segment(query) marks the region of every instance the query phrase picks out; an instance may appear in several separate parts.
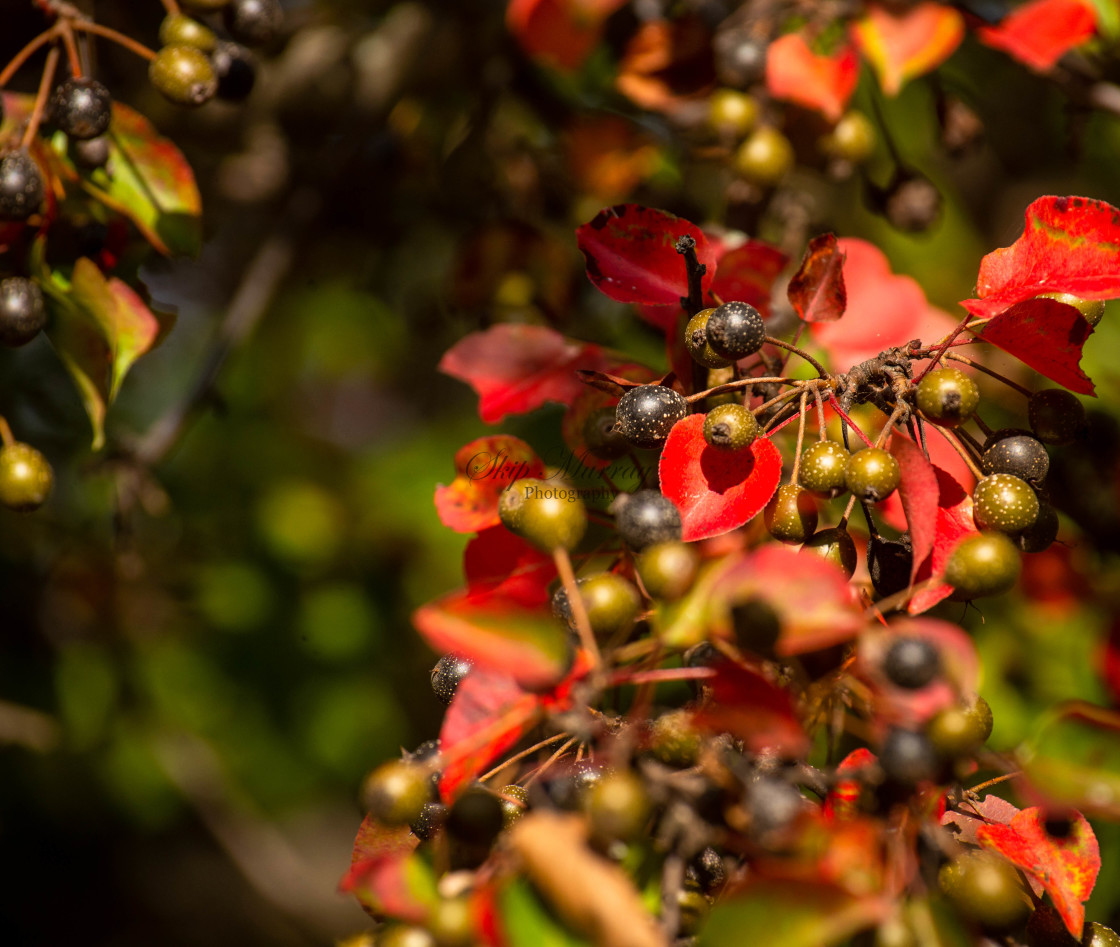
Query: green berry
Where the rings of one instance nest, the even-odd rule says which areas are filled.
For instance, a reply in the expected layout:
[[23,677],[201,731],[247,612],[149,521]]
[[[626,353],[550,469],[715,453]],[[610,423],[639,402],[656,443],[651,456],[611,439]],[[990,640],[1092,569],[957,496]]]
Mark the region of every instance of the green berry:
[[627,441],[641,448],[656,448],[662,445],[675,424],[688,414],[688,404],[682,395],[670,388],[659,385],[645,385],[631,389],[624,394],[616,407],[616,428]]
[[847,578],[851,578],[855,570],[857,559],[857,552],[853,541],[848,531],[837,526],[816,531],[802,546],[802,552],[815,554],[832,563],[842,570]]
[[898,487],[901,477],[900,467],[896,459],[887,451],[881,448],[870,447],[850,455],[845,470],[845,483],[848,490],[858,499],[871,503],[877,503],[889,496]]
[[708,900],[701,892],[685,887],[678,892],[679,928],[679,933],[686,938],[698,933],[702,927],[710,909],[710,904]]
[[654,757],[667,765],[682,768],[691,767],[698,760],[702,744],[701,736],[698,730],[693,726],[690,713],[685,710],[676,710],[663,714],[653,722],[650,733],[649,750]]
[[858,164],[862,163],[870,157],[874,150],[877,138],[874,126],[864,113],[857,110],[851,110],[842,116],[829,134],[822,138],[820,144],[822,150],[827,156]]
[[706,414],[703,430],[704,438],[710,446],[730,450],[740,450],[752,444],[759,434],[759,425],[753,413],[743,405],[738,403],[718,405]]
[[901,591],[909,586],[913,562],[913,553],[908,534],[896,540],[885,540],[878,536],[869,537],[867,549],[867,565],[874,589],[879,596],[885,597]]
[[729,137],[739,138],[749,133],[757,123],[759,112],[758,102],[751,96],[738,90],[727,88],[721,88],[712,93],[708,105],[708,120],[711,127],[720,134]]
[[926,732],[937,753],[945,759],[954,759],[968,755],[983,745],[991,731],[991,712],[985,701],[986,714],[982,711],[979,698],[977,704],[971,707],[961,706],[951,706],[940,711],[928,722]]
[[508,486],[499,497],[499,517],[506,527],[543,550],[550,551],[560,548],[571,550],[577,545],[586,531],[587,517],[585,506],[573,489],[561,483],[549,483],[533,478],[523,478]]
[[973,496],[973,514],[977,527],[982,530],[996,530],[1007,533],[1017,533],[1030,527],[1036,522],[1039,512],[1039,501],[1034,491],[1027,482],[1009,474],[995,474],[982,478],[976,485]]
[[55,90],[49,104],[51,119],[69,137],[76,140],[89,140],[102,134],[108,129],[111,118],[112,99],[108,90],[103,84],[89,77],[71,77],[62,82]]
[[1030,903],[1016,868],[1001,856],[983,851],[972,851],[941,867],[938,878],[939,886],[958,911],[981,926],[989,933],[1007,933],[1027,920],[1031,910]]
[[159,28],[158,38],[162,47],[178,45],[193,47],[207,53],[211,52],[217,44],[217,38],[213,31],[195,19],[181,13],[166,15]]
[[434,937],[426,928],[412,925],[394,924],[381,931],[377,936],[376,947],[437,947]]
[[649,597],[670,601],[680,598],[693,585],[700,559],[693,546],[677,541],[655,543],[643,551],[636,560],[636,571]]
[[620,536],[627,546],[638,552],[660,543],[681,541],[682,523],[679,510],[672,502],[657,490],[637,490],[632,494],[622,494],[615,500],[613,505],[616,515],[616,527]]
[[980,461],[981,470],[987,474],[1009,474],[1031,483],[1037,484],[1044,480],[1049,468],[1049,458],[1045,449],[1040,441],[1026,433],[1010,433],[1006,436],[997,438],[998,432],[988,439]]
[[730,362],[716,353],[709,344],[706,329],[709,317],[715,310],[714,307],[702,310],[691,317],[685,329],[685,345],[694,360],[705,367],[714,368],[726,367]]
[[14,443],[0,448],[0,504],[12,510],[23,512],[33,511],[41,506],[50,494],[53,484],[53,470],[43,454],[29,445],[22,443]]
[[1085,928],[1082,943],[1085,947],[1120,947],[1120,934],[1098,922],[1089,922]]
[[189,106],[199,106],[213,98],[217,90],[217,80],[209,59],[203,52],[194,47],[182,45],[172,45],[161,48],[149,66],[149,78],[154,88],[170,101],[178,105]]
[[783,543],[794,544],[803,544],[816,528],[818,517],[816,504],[811,494],[798,485],[788,484],[780,486],[764,509],[764,521],[767,529],[773,538]]
[[474,916],[470,898],[466,895],[452,898],[441,898],[431,908],[426,919],[426,926],[438,947],[470,947],[477,943]]
[[876,929],[873,943],[873,947],[920,947],[919,943],[911,926],[904,917],[896,915],[881,923]]
[[600,841],[631,841],[644,835],[651,812],[651,802],[642,780],[630,770],[620,770],[604,775],[586,794],[584,801],[592,835]]
[[781,132],[771,126],[764,126],[755,130],[742,144],[733,157],[734,169],[746,180],[761,186],[772,186],[778,184],[792,168],[795,162],[795,155],[788,138]]
[[799,468],[799,484],[814,494],[823,498],[834,498],[846,490],[846,472],[850,457],[848,452],[840,443],[828,440],[815,442],[804,449],[801,456]]
[[732,361],[736,361],[759,351],[765,340],[765,326],[762,314],[753,306],[743,301],[730,301],[719,306],[711,311],[706,324],[706,333],[709,344],[716,354]]
[[40,209],[45,193],[44,179],[37,164],[25,150],[12,151],[0,158],[0,219],[13,220],[25,220]]
[[1085,299],[1066,292],[1041,293],[1039,298],[1052,299],[1076,308],[1092,326],[1098,325],[1105,311],[1105,301],[1101,299]]
[[362,796],[366,808],[375,819],[389,826],[404,826],[417,820],[421,815],[424,805],[430,801],[430,772],[426,766],[402,760],[393,760],[379,766],[367,776],[363,785]]
[[[616,573],[605,572],[579,581],[578,586],[590,626],[596,636],[610,638],[628,629],[633,625],[641,606],[641,599],[637,590],[631,582]],[[574,622],[565,588],[560,587],[553,597],[553,613],[573,626]]]
[[1035,392],[1030,398],[1028,404],[1028,417],[1031,428],[1038,439],[1046,443],[1059,445],[1070,443],[1078,437],[1086,426],[1086,417],[1084,407],[1079,399],[1072,393],[1063,389],[1051,388]]
[[960,542],[949,557],[944,573],[945,581],[954,587],[958,597],[967,599],[1005,592],[1015,584],[1021,570],[1020,555],[1013,542],[1005,534],[997,532],[984,532],[969,536]]
[[10,347],[17,347],[26,344],[36,337],[46,324],[47,314],[43,296],[37,284],[24,277],[11,277],[0,281],[0,344]]
[[979,389],[974,381],[956,368],[941,368],[928,372],[917,385],[915,398],[918,409],[928,421],[943,427],[956,427],[971,417],[979,403]]

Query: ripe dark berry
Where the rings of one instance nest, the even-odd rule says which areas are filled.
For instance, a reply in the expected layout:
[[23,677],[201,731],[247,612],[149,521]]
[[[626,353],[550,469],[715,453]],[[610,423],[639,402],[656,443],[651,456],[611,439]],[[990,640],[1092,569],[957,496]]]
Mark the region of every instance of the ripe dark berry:
[[683,596],[693,584],[699,563],[698,555],[692,546],[678,541],[658,543],[646,548],[637,559],[636,566],[637,573],[647,593],[655,599],[674,600]]
[[584,798],[590,790],[604,775],[604,770],[596,763],[586,758],[572,765],[567,772],[551,781],[547,787],[549,799],[559,808],[568,811],[578,811],[582,806]]
[[682,525],[679,509],[657,490],[639,490],[632,494],[621,494],[615,501],[616,527],[621,538],[631,549],[640,552],[655,544],[680,541]]
[[847,530],[837,527],[833,527],[816,531],[802,546],[802,552],[814,554],[832,563],[842,570],[848,579],[853,575],[857,562],[857,554],[854,542]]
[[445,705],[450,705],[460,684],[472,668],[474,663],[464,657],[453,654],[446,654],[441,656],[433,668],[430,675],[431,685],[435,696]]
[[845,470],[845,482],[848,490],[858,499],[871,503],[878,503],[894,492],[900,482],[901,474],[898,462],[889,452],[881,448],[871,447],[859,451],[849,456]]
[[833,498],[846,491],[846,471],[850,456],[840,443],[825,440],[814,443],[804,449],[801,456],[799,468],[799,483],[812,493],[823,498]]
[[782,630],[781,618],[770,603],[758,597],[751,597],[744,601],[733,604],[730,610],[732,625],[736,643],[741,650],[750,652],[766,657],[772,657]]
[[499,497],[499,517],[506,527],[546,552],[561,548],[570,550],[577,545],[586,530],[587,522],[586,508],[576,492],[570,487],[558,482],[546,482],[533,478],[523,478],[508,486]]
[[777,777],[763,776],[756,779],[747,786],[744,803],[751,822],[750,832],[756,839],[763,840],[775,834],[784,832],[806,808],[806,801],[798,789],[786,781]]
[[217,44],[217,38],[213,31],[198,21],[184,14],[169,14],[163,20],[159,28],[158,37],[161,46],[183,45],[193,47],[207,53],[211,52]]
[[587,793],[584,801],[592,835],[600,841],[630,841],[639,837],[645,832],[651,811],[651,802],[641,778],[629,770],[619,770],[604,775]]
[[742,144],[734,155],[733,164],[736,171],[749,182],[762,186],[773,186],[780,182],[794,165],[795,157],[790,141],[782,132],[771,126],[764,126],[755,130]]
[[1041,294],[1039,298],[1048,298],[1075,307],[1092,326],[1096,326],[1103,316],[1105,309],[1105,301],[1101,299],[1085,299],[1069,293],[1059,292]]
[[362,797],[366,808],[375,819],[387,825],[407,825],[418,820],[426,803],[430,802],[429,789],[429,772],[426,766],[402,760],[393,760],[381,765],[367,776],[363,786]]
[[0,448],[0,504],[14,511],[27,512],[37,509],[45,502],[53,486],[53,470],[43,454],[29,445],[22,443],[15,443]]
[[717,354],[727,359],[734,361],[758,352],[765,340],[765,325],[760,312],[752,305],[739,301],[731,301],[716,307],[709,316],[706,329],[709,344]]
[[26,151],[12,151],[0,158],[0,218],[11,220],[25,220],[40,209],[44,196],[44,181],[38,166]]
[[21,346],[31,341],[46,325],[47,315],[42,292],[34,282],[22,277],[13,277],[0,281],[0,344],[11,347]]
[[932,779],[937,775],[940,761],[928,737],[924,733],[894,726],[888,732],[880,749],[879,762],[887,777],[897,783],[908,786]]
[[1015,867],[1002,856],[982,851],[972,851],[942,866],[938,876],[939,886],[956,909],[990,933],[1006,933],[1026,921],[1031,909],[1031,904]]
[[422,841],[430,841],[443,828],[447,817],[448,807],[442,803],[429,801],[424,804],[418,817],[410,823],[410,830]]
[[1037,484],[1044,480],[1049,468],[1049,457],[1041,442],[1026,433],[1007,436],[997,440],[989,439],[980,461],[981,470],[987,474],[1009,474],[1031,483]]
[[112,100],[108,89],[101,83],[89,77],[70,77],[56,88],[51,98],[49,107],[52,120],[70,138],[81,140],[92,139],[106,132],[110,124]]
[[997,532],[983,532],[966,538],[960,542],[951,554],[945,568],[945,580],[955,588],[958,597],[965,599],[1003,593],[1014,585],[1022,568],[1019,553],[1012,541],[1005,534]]
[[1037,519],[1039,511],[1039,501],[1034,491],[1026,481],[1009,474],[995,474],[982,478],[976,485],[973,496],[973,515],[978,529],[998,530],[1007,533],[1017,533],[1030,527]]
[[149,79],[156,90],[171,102],[185,106],[199,106],[213,98],[217,90],[217,79],[208,57],[196,47],[181,45],[172,45],[161,48],[149,66]]
[[1070,392],[1063,389],[1052,388],[1038,391],[1031,396],[1028,403],[1028,417],[1031,428],[1040,441],[1052,444],[1068,444],[1077,438],[1086,427],[1086,417],[1084,407],[1078,398]]
[[588,451],[596,457],[603,460],[613,460],[623,456],[630,450],[631,444],[615,429],[616,411],[615,407],[603,407],[591,412],[583,426],[582,435]]
[[219,42],[210,54],[211,62],[218,82],[217,96],[226,101],[239,102],[247,99],[255,84],[256,68],[254,57],[250,51],[237,43],[229,42]]
[[675,424],[688,414],[688,405],[683,396],[673,389],[658,385],[645,385],[629,390],[623,395],[615,409],[616,427],[619,433],[631,443],[641,448],[655,448],[662,445]]
[[446,826],[449,836],[465,844],[489,847],[500,832],[503,826],[503,815],[501,803],[497,795],[483,788],[470,788],[460,794],[451,806],[447,815]]
[[723,858],[713,847],[707,847],[689,863],[686,869],[686,883],[694,884],[707,895],[715,894],[726,883],[727,873]]
[[685,329],[685,345],[693,359],[700,364],[710,368],[718,368],[727,366],[729,362],[714,351],[709,344],[706,329],[709,317],[715,311],[714,307],[702,310],[691,317]]
[[[578,585],[589,623],[594,634],[601,637],[610,638],[632,627],[641,605],[640,595],[632,583],[618,574],[606,572],[579,581]],[[574,621],[565,588],[560,587],[553,596],[552,607],[555,615],[574,627]]]
[[731,403],[717,406],[708,412],[705,418],[703,432],[705,441],[714,447],[731,450],[743,449],[753,443],[759,432],[759,425],[753,413],[743,405],[738,403]]
[[907,689],[919,689],[933,681],[940,671],[940,655],[936,647],[924,638],[906,635],[896,638],[887,649],[883,663],[883,670],[888,679],[896,686]]
[[818,517],[817,506],[811,494],[800,486],[792,484],[781,485],[764,509],[764,521],[767,529],[773,538],[783,543],[798,544],[805,542],[813,533],[816,528]]
[[955,427],[972,417],[979,401],[979,390],[974,381],[962,372],[954,368],[941,368],[931,371],[923,377],[916,390],[916,403],[925,418],[935,424],[945,427]]
[[283,19],[283,12],[278,0],[232,0],[223,9],[223,22],[230,35],[239,42],[252,46],[260,46],[270,43],[278,35]]
[[1028,553],[1040,552],[1048,548],[1056,539],[1059,528],[1059,521],[1057,513],[1049,503],[1040,501],[1038,517],[1031,526],[1012,537],[1014,541],[1021,551]]
[[86,140],[76,140],[71,143],[71,150],[75,163],[80,167],[91,170],[103,167],[108,163],[111,151],[109,138],[105,134]]
[[867,565],[873,586],[878,596],[885,597],[901,591],[909,586],[913,562],[912,548],[908,535],[904,535],[897,540],[885,540],[878,536],[874,536],[869,539],[867,549]]

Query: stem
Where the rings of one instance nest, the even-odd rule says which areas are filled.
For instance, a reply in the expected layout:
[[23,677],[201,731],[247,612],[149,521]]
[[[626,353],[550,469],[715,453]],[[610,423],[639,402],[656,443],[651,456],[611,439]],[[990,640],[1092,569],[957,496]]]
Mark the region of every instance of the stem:
[[176,0],[160,0],[166,12],[170,16],[172,16],[180,14],[181,10]]
[[602,658],[589,622],[584,602],[578,588],[568,551],[562,547],[557,547],[553,552],[553,559],[561,579],[583,648],[592,656],[593,669],[598,670],[602,663]]
[[72,27],[74,30],[81,31],[102,37],[118,44],[139,56],[150,61],[155,59],[157,54],[149,48],[114,29],[89,21],[73,21]]
[[684,257],[686,267],[688,286],[688,297],[681,297],[681,305],[690,317],[703,309],[702,277],[706,272],[706,265],[699,263],[695,250],[696,244],[695,239],[687,234],[678,239],[675,250]]
[[485,782],[515,763],[554,743],[572,737],[569,732],[561,732],[545,739],[511,757],[478,778],[481,781]]
[[38,49],[55,38],[58,32],[57,27],[53,27],[40,34],[23,47],[8,63],[0,74],[0,88],[5,87],[12,77]]
[[830,392],[830,398],[833,410],[837,413],[845,424],[851,427],[868,448],[876,445],[872,442],[862,430],[850,417],[842,408],[839,401],[834,392]]
[[781,340],[771,336],[765,336],[764,341],[769,344],[785,349],[792,353],[797,355],[806,361],[817,371],[820,378],[827,379],[829,374],[810,354],[792,343]]
[[81,57],[75,41],[72,28],[68,20],[59,20],[59,31],[66,49],[72,76],[77,79],[83,74]]
[[826,421],[823,401],[821,397],[819,387],[814,385],[813,390],[818,421],[818,439],[822,442],[827,439],[826,426]]
[[10,447],[17,443],[15,438],[7,421],[3,416],[0,416],[0,442],[5,447]]
[[523,785],[527,788],[531,785],[542,775],[578,741],[578,737],[572,737],[562,745],[526,779]]
[[928,372],[936,367],[947,350],[960,333],[966,329],[972,318],[971,312],[967,314],[958,324],[941,342],[930,356],[930,360],[919,375],[911,383],[916,386]]
[[880,448],[884,445],[888,436],[892,433],[895,425],[905,409],[903,405],[899,404],[895,408],[890,415],[886,424],[880,432],[876,439],[874,446]]
[[968,357],[954,353],[948,353],[944,355],[944,359],[957,361],[976,369],[998,380],[1029,398],[1033,394],[1030,390],[1015,382],[998,372],[983,365]]
[[806,409],[808,397],[808,391],[802,391],[800,400],[798,432],[796,442],[794,463],[791,475],[790,483],[796,485],[799,474],[799,470],[804,438]]
[[59,49],[55,45],[48,53],[32,112],[22,137],[20,145],[21,149],[27,149],[38,130],[45,110],[47,100],[56,70],[59,57]]
[[986,789],[1018,777],[1022,775],[1022,771],[1014,771],[987,780],[970,788],[969,792],[977,792],[983,789]]
[[773,377],[745,377],[729,382],[686,396],[685,400],[690,404],[711,396],[749,387],[758,384],[796,384],[801,380],[785,377],[777,376]]

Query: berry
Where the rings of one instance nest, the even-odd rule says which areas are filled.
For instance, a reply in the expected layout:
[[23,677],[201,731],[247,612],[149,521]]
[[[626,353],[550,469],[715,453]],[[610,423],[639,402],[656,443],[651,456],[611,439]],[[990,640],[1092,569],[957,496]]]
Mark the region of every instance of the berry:
[[784,134],[771,126],[764,126],[755,130],[741,145],[733,157],[734,168],[746,180],[761,186],[773,186],[780,182],[794,165],[795,158],[792,146]]
[[680,541],[682,529],[680,513],[675,505],[658,491],[646,489],[630,494],[621,494],[615,501],[616,527],[621,538],[631,548],[639,553],[656,544]]
[[422,841],[429,841],[443,828],[447,817],[448,807],[442,803],[429,801],[424,804],[418,817],[410,823],[410,829],[415,836]]
[[1038,391],[1031,396],[1028,403],[1028,417],[1031,428],[1038,439],[1046,443],[1061,445],[1070,443],[1078,437],[1086,426],[1086,417],[1083,405],[1075,395],[1063,389],[1052,388]]
[[438,947],[469,947],[476,943],[474,915],[470,899],[467,895],[440,899],[429,909],[426,919],[426,926]]
[[751,834],[760,839],[786,831],[806,808],[806,801],[798,789],[785,780],[770,776],[761,776],[748,785],[745,797],[745,808],[751,820]]
[[849,579],[853,575],[857,561],[857,552],[853,541],[847,530],[837,527],[818,530],[802,545],[802,552],[815,554],[839,567]]
[[1092,326],[1096,326],[1103,316],[1105,309],[1105,301],[1101,299],[1085,299],[1066,292],[1041,293],[1039,298],[1052,299],[1076,308]]
[[586,508],[573,489],[558,483],[549,483],[533,478],[523,478],[508,486],[499,497],[499,514],[502,524],[546,552],[561,548],[572,550],[582,538],[587,526]]
[[730,611],[736,643],[740,649],[767,657],[771,657],[782,630],[781,617],[769,603],[762,598],[753,597],[744,601],[733,604]]
[[174,104],[186,106],[199,106],[213,98],[217,90],[217,79],[208,57],[197,48],[183,45],[171,45],[161,48],[149,66],[149,79],[156,90]]
[[678,933],[685,938],[690,938],[701,930],[710,908],[709,900],[700,892],[686,887],[679,890],[677,895],[679,918],[679,924]]
[[760,350],[765,340],[765,325],[761,313],[752,305],[739,301],[730,301],[713,309],[707,321],[706,331],[709,344],[718,355],[733,361],[752,355]]
[[940,654],[936,647],[924,638],[906,635],[896,638],[888,648],[883,660],[883,671],[893,685],[906,689],[919,689],[933,681],[940,671]]
[[110,155],[110,142],[107,136],[103,135],[86,140],[76,140],[71,142],[71,150],[75,163],[81,167],[90,170],[104,167],[108,162]]
[[1024,433],[1015,433],[995,440],[996,434],[989,438],[980,460],[981,470],[987,474],[1009,474],[1031,483],[1037,484],[1044,480],[1049,468],[1049,458],[1041,442],[1028,434]]
[[469,659],[455,654],[446,654],[440,657],[430,673],[430,679],[433,692],[437,698],[446,706],[450,705],[460,684],[472,668],[473,664]]
[[582,801],[591,789],[604,775],[604,771],[592,760],[584,759],[574,764],[567,773],[551,781],[548,786],[548,794],[554,804],[561,809],[568,811],[578,811],[582,805]]
[[916,403],[923,416],[932,423],[945,427],[955,427],[969,419],[977,407],[979,400],[979,390],[974,381],[956,368],[940,368],[929,372],[918,384],[916,390]]
[[869,539],[867,549],[867,564],[873,587],[879,596],[885,597],[901,591],[909,586],[913,562],[912,548],[908,535],[905,534],[897,540],[885,540],[878,536],[873,536]]
[[883,211],[891,224],[900,230],[913,233],[924,231],[931,227],[940,215],[942,195],[930,179],[921,174],[907,173],[898,176],[881,200]]
[[649,750],[654,757],[666,765],[682,768],[686,768],[695,764],[699,756],[702,742],[700,734],[692,724],[691,715],[688,711],[678,710],[663,714],[653,722],[650,733]]
[[759,425],[753,413],[740,403],[718,405],[708,412],[705,418],[703,432],[705,441],[714,447],[731,450],[743,449],[753,443],[759,432]]
[[1082,943],[1085,947],[1120,947],[1120,934],[1098,922],[1089,922],[1085,927]]
[[825,440],[814,443],[803,449],[800,461],[798,482],[812,493],[823,498],[834,498],[846,490],[846,471],[850,456],[840,443]]
[[859,451],[849,456],[845,471],[845,483],[848,490],[858,499],[871,503],[878,503],[894,492],[900,482],[901,474],[898,462],[889,452],[881,448],[871,447]]
[[733,138],[740,138],[750,132],[757,123],[759,111],[758,102],[751,96],[738,90],[727,88],[716,89],[709,99],[708,108],[708,123],[718,134]]
[[991,933],[1006,933],[1026,921],[1030,911],[1030,904],[1017,871],[1011,863],[999,855],[982,851],[972,851],[942,866],[938,876],[939,886],[956,909]]
[[417,926],[401,924],[395,924],[384,929],[377,936],[376,947],[437,947],[434,937],[427,929]]
[[12,220],[25,220],[40,209],[44,196],[44,181],[38,166],[26,151],[12,151],[0,158],[0,218]]
[[1005,534],[997,532],[983,532],[963,539],[952,552],[946,564],[944,574],[945,580],[956,589],[958,597],[969,598],[998,594],[1008,590],[1015,584],[1021,569],[1020,556],[1014,544]]
[[799,486],[793,484],[781,485],[764,509],[764,521],[767,529],[773,538],[783,543],[798,544],[805,542],[813,533],[816,528],[818,517],[816,504],[811,494]]
[[0,448],[0,504],[14,511],[27,512],[37,509],[45,502],[53,487],[53,470],[43,454],[29,445],[22,443],[14,443]]
[[42,292],[34,282],[22,277],[13,277],[0,281],[0,344],[11,347],[21,346],[31,341],[45,327],[47,315]]
[[[632,583],[616,573],[605,572],[579,581],[578,586],[592,631],[598,636],[609,638],[632,627],[641,605],[640,595]],[[565,588],[561,587],[554,594],[552,604],[553,613],[571,625],[575,625]]]
[[939,769],[939,758],[929,738],[923,733],[899,727],[892,727],[888,732],[880,749],[879,762],[886,776],[897,783],[908,786],[934,779]]
[[988,709],[986,715],[980,710],[980,698],[973,707],[951,706],[940,711],[928,722],[926,733],[935,749],[942,758],[953,759],[964,756],[974,751],[986,741],[991,729],[991,712],[985,701],[982,706]]
[[872,155],[876,142],[876,133],[873,125],[864,113],[857,110],[851,110],[843,115],[829,134],[823,137],[820,142],[821,149],[827,156],[858,164],[863,163]]
[[717,354],[709,345],[706,329],[709,317],[715,310],[714,307],[702,310],[691,317],[685,329],[685,345],[694,360],[705,367],[714,368],[725,367],[729,364],[728,360]]
[[366,808],[375,819],[387,825],[407,825],[419,819],[426,803],[430,801],[429,771],[426,766],[402,760],[392,760],[381,765],[367,776],[363,785],[362,796]]
[[446,828],[449,835],[456,840],[471,845],[489,847],[502,829],[504,819],[501,802],[497,795],[481,787],[472,787],[461,793],[451,806],[447,815]]
[[1014,536],[1013,540],[1021,551],[1028,553],[1040,552],[1048,548],[1055,541],[1059,528],[1059,522],[1057,513],[1049,503],[1040,501],[1038,517],[1031,526]]
[[279,0],[232,0],[223,9],[223,22],[230,35],[239,42],[252,46],[260,46],[270,43],[277,35],[282,24],[283,14]]
[[629,390],[623,395],[615,409],[617,431],[630,443],[643,448],[656,448],[661,446],[676,423],[688,414],[688,405],[684,397],[673,389],[658,385],[644,385]]
[[982,478],[976,485],[973,496],[973,514],[977,527],[982,530],[989,529],[1009,533],[1016,533],[1028,528],[1036,522],[1039,512],[1039,501],[1034,491],[1026,481],[1009,474],[995,474]]
[[629,770],[622,770],[607,774],[589,789],[584,801],[592,835],[600,841],[633,841],[645,832],[651,811],[650,799],[641,779]]
[[508,828],[525,814],[528,802],[528,792],[524,787],[514,784],[508,784],[500,789],[499,798],[501,803],[503,816],[503,828]]
[[163,20],[159,28],[158,37],[161,46],[183,45],[193,47],[207,53],[212,52],[217,44],[217,38],[213,31],[198,21],[184,14],[168,14]]
[[97,137],[107,131],[110,124],[112,99],[108,90],[103,84],[89,77],[70,77],[58,86],[52,95],[49,106],[51,118],[68,137],[80,140],[86,140]]
[[678,541],[658,543],[646,548],[636,560],[636,571],[647,593],[654,599],[674,600],[683,596],[693,584],[700,559],[692,546]]
[[210,55],[211,63],[217,79],[217,96],[225,101],[238,102],[247,99],[255,84],[256,74],[255,59],[248,49],[236,43],[230,42],[219,42]]
[[615,423],[616,408],[612,407],[603,407],[591,412],[584,424],[582,432],[583,439],[589,452],[596,457],[603,460],[614,460],[626,454],[630,448],[629,442],[616,430]]

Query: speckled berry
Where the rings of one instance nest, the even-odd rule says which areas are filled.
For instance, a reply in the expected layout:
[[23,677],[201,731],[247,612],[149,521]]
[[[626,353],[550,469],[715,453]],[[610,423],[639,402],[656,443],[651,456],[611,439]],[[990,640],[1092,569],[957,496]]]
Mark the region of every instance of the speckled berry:
[[1009,474],[994,474],[983,478],[977,483],[973,495],[973,514],[977,527],[982,530],[996,530],[1007,533],[1017,533],[1030,527],[1036,522],[1039,512],[1039,501],[1032,487],[1023,480]]
[[473,667],[473,663],[468,659],[462,656],[453,654],[446,654],[440,657],[430,673],[430,682],[434,694],[440,702],[446,706],[450,705],[461,683]]
[[112,99],[108,89],[92,77],[69,77],[54,90],[49,106],[51,119],[68,137],[78,140],[87,140],[101,135],[108,129],[111,118]]
[[1072,393],[1063,389],[1051,388],[1035,392],[1030,398],[1028,404],[1028,417],[1031,429],[1042,442],[1059,445],[1070,443],[1080,435],[1086,426],[1086,417],[1084,407],[1079,399]]
[[499,799],[502,807],[503,819],[503,827],[508,828],[523,817],[528,807],[529,795],[528,791],[525,787],[515,784],[507,784],[499,790]]
[[802,552],[816,555],[840,568],[848,579],[853,575],[857,562],[857,552],[853,541],[847,530],[837,527],[832,527],[817,531],[804,542]]
[[506,527],[544,551],[551,551],[558,548],[572,550],[583,537],[587,526],[586,508],[575,489],[559,482],[546,482],[533,478],[523,478],[508,486],[499,497],[499,517]]
[[901,472],[897,460],[887,451],[881,448],[870,447],[850,455],[845,470],[845,482],[848,490],[858,499],[870,503],[878,503],[895,491],[901,479]]
[[636,559],[636,571],[646,591],[653,599],[674,600],[685,594],[692,585],[699,565],[699,556],[693,547],[685,542],[660,542],[648,547]]
[[0,218],[11,220],[25,220],[40,209],[44,196],[44,180],[37,164],[25,150],[10,152],[0,157]]
[[981,470],[986,474],[1008,474],[1035,484],[1041,483],[1045,478],[1049,468],[1049,457],[1041,442],[1027,433],[1011,435],[997,439],[989,438],[980,460]]
[[791,544],[802,544],[815,531],[818,520],[817,505],[812,495],[806,490],[794,483],[780,486],[764,509],[764,520],[767,530],[773,538],[781,542]]
[[615,501],[613,508],[616,514],[616,527],[621,538],[631,549],[640,552],[655,544],[680,541],[682,531],[682,523],[679,510],[671,501],[656,490],[639,490],[632,494],[621,494]]
[[693,766],[699,757],[702,744],[701,734],[692,723],[691,712],[684,710],[676,710],[663,714],[654,720],[650,731],[648,749],[655,758],[667,765],[683,768]]
[[967,420],[972,416],[979,402],[979,389],[974,381],[956,368],[939,368],[927,373],[917,385],[915,398],[917,406],[927,420],[942,427],[955,427]]
[[982,532],[963,539],[952,552],[947,562],[944,574],[946,582],[954,587],[957,597],[966,599],[1002,593],[1011,588],[1017,580],[1021,569],[1020,555],[1011,539],[1001,532]]
[[729,361],[716,353],[709,344],[706,329],[710,315],[715,311],[714,307],[699,311],[689,319],[685,331],[685,345],[694,360],[705,367],[714,368],[719,368],[729,366]]
[[838,442],[825,440],[814,443],[803,449],[800,461],[798,478],[800,485],[814,494],[823,498],[834,498],[846,490],[846,472],[850,456],[847,450]]
[[24,277],[11,277],[0,281],[0,344],[10,347],[17,347],[26,344],[36,337],[46,324],[47,314],[42,292],[34,282]]
[[737,403],[717,405],[707,413],[703,428],[704,439],[711,446],[728,450],[738,450],[750,446],[759,434],[759,425],[753,413],[744,405]]
[[1013,536],[1013,540],[1022,552],[1029,553],[1035,553],[1043,551],[1051,546],[1056,539],[1060,525],[1057,513],[1051,504],[1040,500],[1038,517],[1031,526]]
[[1048,298],[1076,308],[1092,327],[1098,325],[1105,311],[1105,301],[1101,299],[1085,299],[1066,292],[1042,293],[1039,298]]
[[688,404],[682,395],[670,388],[658,385],[644,385],[627,391],[620,400],[616,408],[616,428],[627,441],[641,448],[656,448],[662,445],[675,424],[688,414]]
[[765,340],[765,325],[761,313],[753,306],[745,302],[731,301],[716,307],[711,313],[707,322],[706,331],[709,344],[718,355],[733,361],[752,355],[760,350]]

